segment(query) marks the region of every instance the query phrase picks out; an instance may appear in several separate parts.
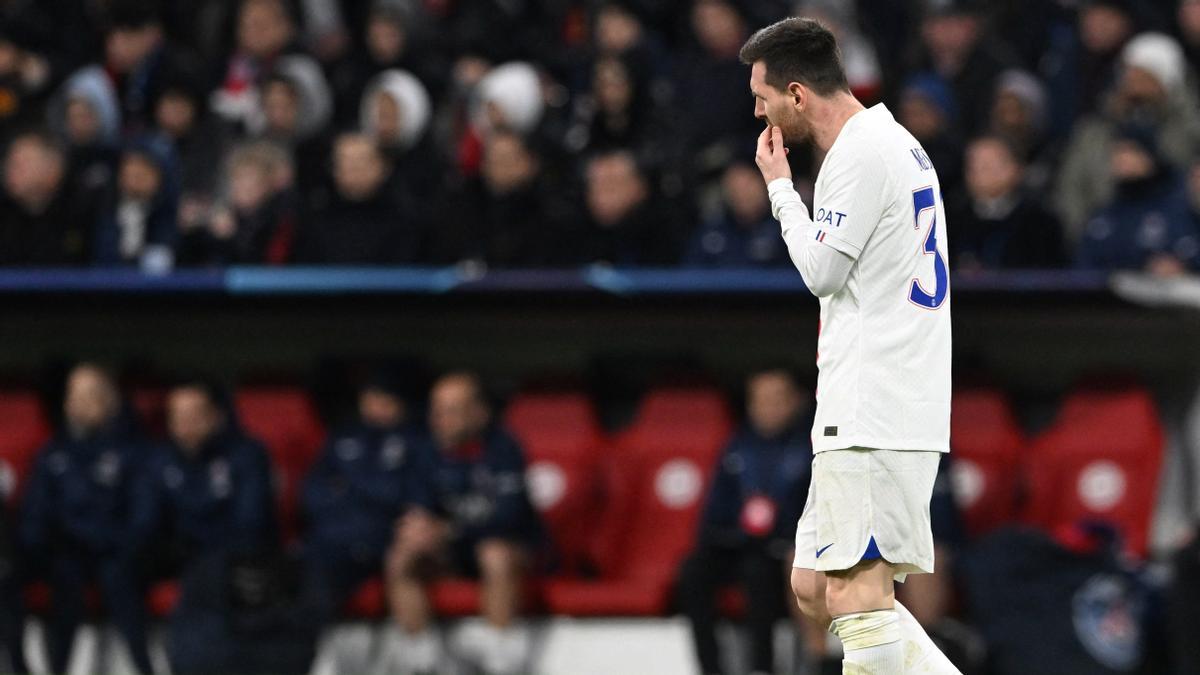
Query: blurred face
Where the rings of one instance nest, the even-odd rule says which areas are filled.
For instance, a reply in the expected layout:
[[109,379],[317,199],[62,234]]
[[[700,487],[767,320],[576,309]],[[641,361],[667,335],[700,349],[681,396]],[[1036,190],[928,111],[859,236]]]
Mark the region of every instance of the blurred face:
[[118,412],[118,397],[114,385],[101,370],[88,366],[81,366],[72,371],[67,382],[64,403],[64,417],[68,426],[75,433],[86,436],[106,426]]
[[706,50],[715,55],[726,56],[737,53],[744,39],[744,26],[740,17],[731,5],[723,0],[700,0],[693,6],[692,19],[692,28],[699,42]]
[[750,224],[760,222],[769,212],[769,199],[764,185],[758,171],[749,165],[736,164],[727,169],[722,179],[722,190],[726,203],[739,222]]
[[628,73],[622,63],[615,59],[603,59],[598,62],[595,69],[594,93],[599,108],[606,113],[611,114],[621,113],[630,109],[633,96],[633,86]]
[[377,134],[381,143],[389,145],[399,142],[402,124],[402,110],[395,100],[389,95],[381,92],[373,98],[374,114]]
[[799,83],[791,83],[788,90],[781,90],[766,82],[767,71],[765,61],[759,61],[752,64],[750,86],[755,103],[754,113],[756,118],[780,129],[786,145],[792,146],[806,140],[811,134],[811,125],[802,113],[804,99],[811,93]]
[[0,75],[6,75],[10,74],[18,69],[20,61],[20,50],[11,42],[0,40]]
[[280,0],[247,0],[242,6],[238,21],[238,43],[240,48],[252,55],[262,58],[271,56],[282,50],[292,38],[291,22]]
[[1091,6],[1084,9],[1080,16],[1080,37],[1086,49],[1093,53],[1110,53],[1119,47],[1131,30],[1131,26],[1128,17],[1114,8],[1102,6]]
[[269,132],[281,136],[289,136],[295,133],[298,125],[299,115],[299,103],[295,91],[288,84],[278,81],[271,81],[266,85],[263,95],[263,110]]
[[367,28],[366,37],[366,44],[372,58],[378,63],[392,63],[400,58],[405,47],[406,36],[402,24],[394,18],[376,15],[370,18]]
[[1155,170],[1154,159],[1139,144],[1126,140],[1120,140],[1115,143],[1111,154],[1110,169],[1114,178],[1119,182],[1134,181],[1151,176]]
[[597,17],[596,24],[596,41],[599,51],[606,53],[622,53],[633,47],[639,42],[641,35],[641,25],[637,18],[623,9],[611,5],[602,9]]
[[266,167],[257,162],[246,161],[235,164],[230,170],[230,199],[234,210],[244,213],[254,211],[263,204],[270,195],[271,187],[271,177]]
[[489,413],[473,381],[468,378],[452,376],[439,381],[432,389],[430,401],[429,424],[430,430],[439,446],[444,449],[453,448],[479,437],[488,424]]
[[901,103],[899,114],[899,121],[911,134],[919,140],[931,139],[943,132],[945,121],[939,108],[922,96],[909,94],[904,97]]
[[365,200],[375,194],[386,178],[384,163],[375,145],[365,137],[356,135],[340,138],[334,149],[334,178],[338,189],[342,196],[353,201]]
[[1125,99],[1136,104],[1147,104],[1152,105],[1165,102],[1169,94],[1163,87],[1159,80],[1145,70],[1137,67],[1125,67],[1122,72],[1120,80],[1120,91]]
[[485,149],[484,160],[481,169],[483,178],[490,191],[494,194],[504,195],[529,183],[535,178],[537,171],[537,162],[522,141],[516,136],[509,134],[495,134],[489,141]]
[[935,55],[945,57],[963,57],[974,47],[978,37],[978,22],[975,16],[968,14],[951,14],[949,15],[937,15],[927,18],[922,25],[922,39],[927,48]]
[[85,99],[77,98],[70,100],[67,105],[65,122],[67,135],[71,144],[76,145],[88,145],[96,140],[100,131],[100,120],[91,105]]
[[53,197],[61,183],[64,169],[62,157],[55,151],[46,147],[38,140],[26,137],[17,139],[10,147],[6,158],[4,177],[5,189],[17,200],[28,205],[42,203]]
[[1020,184],[1022,172],[1019,164],[1006,147],[1002,143],[989,139],[984,139],[971,144],[966,151],[965,165],[967,187],[973,198],[983,200],[996,199],[1011,194]]
[[1192,44],[1196,44],[1200,43],[1200,0],[1182,0],[1179,5],[1177,15],[1177,19],[1180,31],[1186,41]]
[[648,190],[644,179],[640,174],[632,157],[620,153],[594,159],[589,166],[587,176],[587,202],[590,213],[596,222],[603,226],[611,226],[618,223],[647,198]]
[[803,407],[803,402],[796,387],[789,377],[781,373],[763,373],[750,379],[747,386],[747,412],[750,423],[759,434],[769,437],[774,437],[788,429]]
[[208,440],[224,426],[224,415],[209,399],[205,392],[199,389],[183,387],[174,390],[168,395],[167,410],[167,421],[168,431],[173,441],[189,456],[196,456]]
[[381,389],[368,388],[360,393],[358,401],[358,408],[361,421],[366,425],[377,428],[391,428],[399,425],[404,421],[406,410],[403,401],[398,397]]
[[159,99],[155,112],[155,117],[158,128],[175,139],[185,137],[192,129],[195,119],[195,107],[191,99],[181,93],[169,92]]
[[106,37],[105,44],[106,65],[114,71],[123,74],[132,71],[157,45],[161,38],[161,30],[156,26],[151,25],[138,28],[121,27],[111,30]]
[[156,165],[147,158],[139,154],[131,153],[124,156],[121,162],[118,179],[121,192],[124,197],[142,201],[149,201],[156,195],[161,184],[161,175]]
[[1031,127],[1030,111],[1019,97],[1008,91],[1002,91],[997,94],[991,113],[992,125],[994,130],[1007,133],[1021,134]]

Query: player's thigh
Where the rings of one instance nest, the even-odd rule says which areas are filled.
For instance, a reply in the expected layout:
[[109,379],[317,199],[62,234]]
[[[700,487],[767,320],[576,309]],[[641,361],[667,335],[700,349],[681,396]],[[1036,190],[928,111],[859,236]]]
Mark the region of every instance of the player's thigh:
[[790,583],[792,591],[802,610],[809,614],[809,609],[818,609],[824,607],[826,592],[826,579],[825,574],[812,569],[793,567],[791,571]]
[[830,615],[835,617],[846,614],[893,608],[895,599],[894,566],[882,559],[874,559],[861,562],[846,570],[830,571],[825,572],[825,603]]

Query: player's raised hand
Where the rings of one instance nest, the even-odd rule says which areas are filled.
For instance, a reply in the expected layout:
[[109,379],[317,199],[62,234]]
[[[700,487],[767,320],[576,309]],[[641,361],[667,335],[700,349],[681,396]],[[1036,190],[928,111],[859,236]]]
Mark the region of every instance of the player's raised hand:
[[788,150],[784,145],[781,129],[776,126],[768,125],[758,137],[756,157],[756,163],[762,174],[766,183],[770,183],[779,178],[791,178],[792,174],[787,159]]

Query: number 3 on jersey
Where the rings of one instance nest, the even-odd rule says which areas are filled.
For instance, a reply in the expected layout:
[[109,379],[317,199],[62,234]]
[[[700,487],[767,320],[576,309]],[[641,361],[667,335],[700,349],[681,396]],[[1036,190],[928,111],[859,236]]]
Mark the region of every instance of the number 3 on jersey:
[[937,248],[937,222],[936,199],[933,187],[925,187],[913,192],[915,225],[920,228],[922,215],[929,211],[929,228],[923,247],[923,254],[934,256],[935,287],[932,293],[928,292],[915,277],[910,286],[909,298],[911,302],[925,309],[938,309],[944,302],[948,293],[948,272],[944,258]]

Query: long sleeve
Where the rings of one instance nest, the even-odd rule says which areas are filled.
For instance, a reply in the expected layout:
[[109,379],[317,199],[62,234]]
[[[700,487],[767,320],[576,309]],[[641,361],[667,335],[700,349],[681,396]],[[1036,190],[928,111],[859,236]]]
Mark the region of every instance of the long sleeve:
[[781,224],[782,235],[793,263],[811,292],[818,297],[825,297],[836,293],[845,285],[855,260],[848,255],[824,243],[825,234],[813,223],[803,202],[789,178],[781,178],[769,183],[768,188],[773,215]]
[[52,484],[46,463],[47,449],[43,448],[37,456],[29,485],[23,498],[19,528],[20,539],[26,548],[36,551],[41,551],[46,547],[49,541],[53,524],[52,510],[53,506]]

